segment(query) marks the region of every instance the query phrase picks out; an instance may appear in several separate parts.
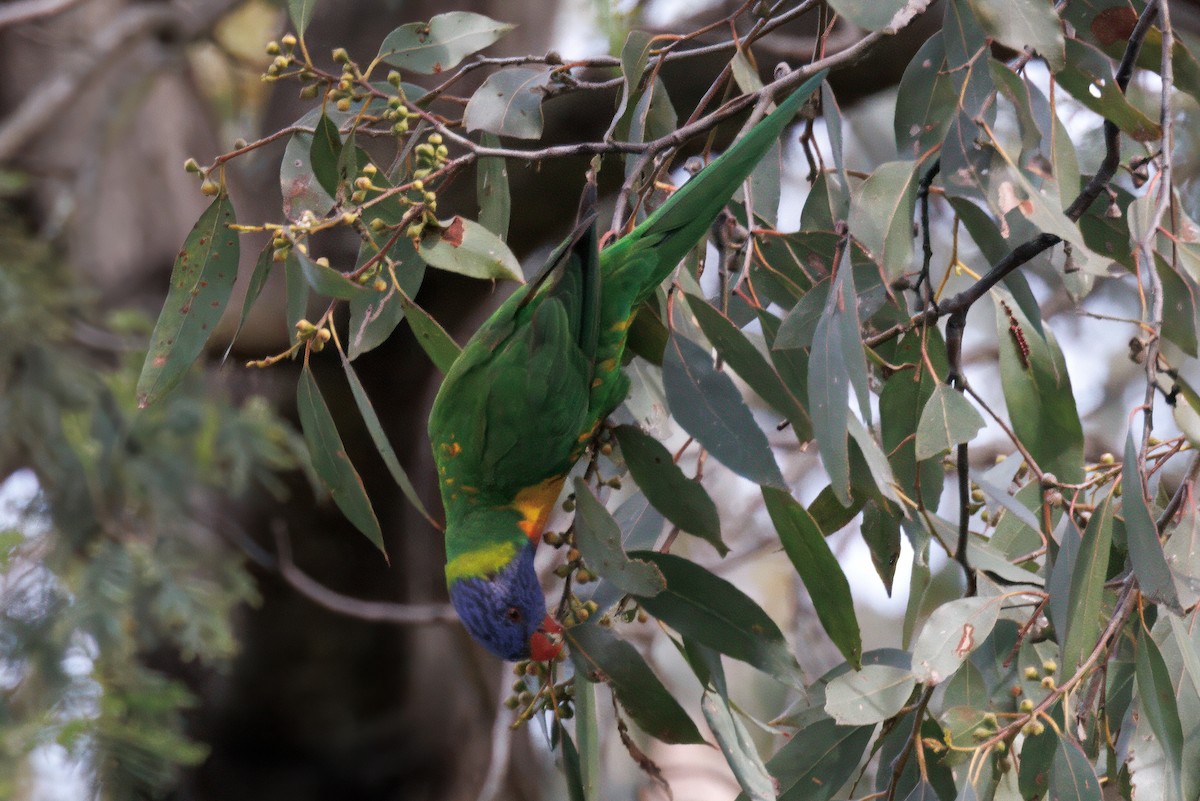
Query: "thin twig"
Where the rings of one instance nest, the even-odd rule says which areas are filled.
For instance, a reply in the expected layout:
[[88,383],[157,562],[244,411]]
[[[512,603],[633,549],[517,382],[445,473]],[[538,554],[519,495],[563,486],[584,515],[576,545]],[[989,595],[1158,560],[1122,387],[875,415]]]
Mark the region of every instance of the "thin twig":
[[273,527],[277,551],[277,569],[280,576],[291,586],[303,595],[329,611],[362,620],[410,625],[448,624],[457,622],[459,618],[450,604],[402,604],[361,600],[335,592],[321,584],[300,570],[291,559],[290,543],[284,526],[280,520]]

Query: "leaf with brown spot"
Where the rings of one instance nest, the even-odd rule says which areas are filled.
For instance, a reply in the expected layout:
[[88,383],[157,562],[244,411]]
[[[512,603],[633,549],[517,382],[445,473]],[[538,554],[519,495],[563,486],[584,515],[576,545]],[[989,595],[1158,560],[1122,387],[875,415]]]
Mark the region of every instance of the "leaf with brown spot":
[[196,223],[180,251],[173,269],[167,296],[152,335],[147,357],[138,380],[136,395],[138,407],[144,408],[161,397],[178,383],[203,350],[212,328],[219,321],[236,279],[240,248],[237,234],[228,228],[236,221],[233,207],[226,192],[221,192]]

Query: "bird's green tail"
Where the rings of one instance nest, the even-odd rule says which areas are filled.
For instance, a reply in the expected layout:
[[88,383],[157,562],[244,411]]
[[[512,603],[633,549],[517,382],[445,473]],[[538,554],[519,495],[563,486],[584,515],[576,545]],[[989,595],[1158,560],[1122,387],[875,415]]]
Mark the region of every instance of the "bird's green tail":
[[639,251],[652,250],[656,263],[654,271],[642,285],[647,293],[660,284],[684,256],[703,236],[732,196],[795,116],[800,107],[825,78],[823,71],[811,77],[771,113],[715,160],[686,183],[624,239],[629,247]]

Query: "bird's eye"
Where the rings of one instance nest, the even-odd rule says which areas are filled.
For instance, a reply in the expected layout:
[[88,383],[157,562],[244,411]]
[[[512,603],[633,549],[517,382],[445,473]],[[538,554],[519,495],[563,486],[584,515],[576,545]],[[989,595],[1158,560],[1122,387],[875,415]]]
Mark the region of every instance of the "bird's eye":
[[510,606],[506,611],[506,617],[511,621],[515,623],[520,622],[522,617],[521,612],[516,606]]

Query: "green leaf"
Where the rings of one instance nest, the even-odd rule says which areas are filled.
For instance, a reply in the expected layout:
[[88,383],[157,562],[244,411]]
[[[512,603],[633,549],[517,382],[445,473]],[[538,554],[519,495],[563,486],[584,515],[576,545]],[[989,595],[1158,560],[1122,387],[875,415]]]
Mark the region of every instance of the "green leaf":
[[1075,483],[1083,481],[1083,434],[1065,361],[1053,334],[1048,328],[1043,339],[1006,291],[996,288],[991,291],[998,307],[996,315],[1002,387],[1014,431],[1043,470],[1053,473],[1060,481]]
[[723,556],[729,551],[721,539],[720,522],[715,504],[700,483],[686,477],[663,445],[635,426],[623,425],[614,429],[624,459],[635,482],[653,505],[673,523],[685,531],[706,540]]
[[719,652],[750,664],[792,687],[804,689],[802,672],[777,625],[755,602],[732,584],[683,557],[649,551],[640,551],[629,554],[634,558],[649,561],[657,565],[667,580],[667,589],[653,597],[638,597],[639,603],[652,615],[682,634]]
[[313,467],[343,514],[387,557],[379,524],[358,474],[349,460],[333,420],[309,368],[305,364],[297,389],[297,407],[302,429],[312,460]]
[[1018,786],[1023,799],[1039,799],[1046,794],[1050,785],[1050,774],[1059,745],[1059,738],[1052,729],[1046,728],[1039,734],[1026,734],[1021,748],[1018,775]]
[[605,136],[605,141],[612,140],[629,141],[629,130],[633,109],[643,94],[639,89],[654,39],[653,33],[634,30],[629,32],[621,52],[622,92],[616,112]]
[[445,375],[463,350],[432,316],[405,294],[400,293],[400,301],[405,317],[418,343],[430,358],[439,371]]
[[1066,44],[1067,65],[1055,75],[1055,80],[1083,105],[1117,125],[1122,131],[1138,141],[1147,142],[1161,138],[1162,132],[1160,126],[1131,103],[1117,85],[1110,60],[1098,49],[1076,39],[1067,39]]
[[776,801],[775,781],[768,771],[757,751],[751,734],[734,712],[729,703],[717,693],[706,689],[701,698],[701,710],[733,774],[749,801]]
[[666,585],[665,579],[656,566],[644,561],[629,559],[622,546],[620,528],[583,479],[576,477],[574,484],[576,503],[575,530],[575,543],[590,570],[603,577],[624,593],[652,597],[662,591]]
[[[306,132],[298,132],[289,137],[280,166],[280,177],[283,213],[289,221],[298,223],[307,211],[319,218],[325,217],[335,205],[335,198],[323,188],[314,171],[311,160],[314,136]],[[297,124],[304,124],[303,117]]]
[[391,257],[396,258],[398,250],[405,254],[395,270],[400,287],[399,293],[389,280],[387,288],[383,292],[364,286],[365,292],[355,294],[349,299],[350,317],[347,334],[347,350],[351,360],[379,346],[389,337],[404,317],[404,307],[400,297],[400,292],[411,298],[421,287],[426,269],[424,262],[417,258],[411,243],[405,240],[405,247],[393,247]]
[[512,29],[512,25],[497,22],[485,16],[469,12],[451,12],[436,15],[427,23],[409,23],[396,28],[385,37],[377,58],[397,67],[425,74],[437,74],[454,67],[466,57],[491,45]]
[[848,224],[855,237],[870,253],[890,281],[912,270],[913,240],[913,218],[917,184],[916,161],[891,161],[881,165],[852,192]]
[[838,726],[830,718],[823,718],[793,735],[767,763],[767,769],[778,780],[780,788],[779,801],[826,801],[834,796],[853,776],[874,732],[874,726]]
[[825,710],[841,725],[864,725],[877,723],[892,717],[902,709],[911,695],[916,683],[911,671],[886,665],[866,665],[856,672],[849,672],[836,677],[827,685]]
[[420,240],[418,254],[429,266],[474,278],[510,280],[523,284],[524,280],[519,264],[505,243],[493,233],[476,222],[457,216],[437,229],[426,229],[427,233]]
[[1184,504],[1184,510],[1177,525],[1173,529],[1164,547],[1164,551],[1175,582],[1181,605],[1189,609],[1200,600],[1200,518],[1197,514],[1196,500],[1190,497]]
[[824,310],[828,302],[829,292],[832,285],[832,280],[821,280],[810,288],[787,314],[779,327],[778,335],[773,346],[775,350],[811,348]]
[[233,206],[223,190],[196,222],[180,250],[173,267],[167,296],[151,337],[149,348],[136,388],[137,406],[143,408],[158,400],[176,385],[203,350],[227,303],[237,276],[240,247],[238,237],[228,226],[236,222]]
[[930,615],[913,647],[913,673],[921,683],[937,684],[953,674],[972,651],[988,637],[996,623],[1003,597],[970,597],[951,601],[939,607]]
[[325,114],[321,114],[315,126],[311,139],[309,155],[312,171],[321,186],[330,197],[336,197],[340,178],[338,167],[342,149],[342,143],[338,128]]
[[1061,24],[1050,0],[969,0],[969,4],[976,18],[986,33],[998,42],[1020,53],[1027,46],[1044,58],[1052,71],[1056,72],[1064,67],[1066,56]]
[[544,122],[541,104],[553,74],[548,68],[508,67],[491,74],[468,101],[463,120],[468,132],[480,130],[499,135],[522,139],[539,139],[542,135]]
[[248,317],[253,306],[260,295],[269,277],[273,262],[274,248],[269,240],[261,252],[249,280],[238,323],[222,358],[227,359]]
[[579,745],[578,749],[579,781],[583,801],[600,801],[600,777],[602,773],[602,766],[600,760],[600,736],[594,686],[589,682],[581,682],[575,689],[574,704],[576,727],[576,735]]
[[368,293],[372,291],[350,280],[345,274],[317,262],[295,249],[294,255],[302,273],[309,286],[320,295],[345,300],[352,300],[355,296]]
[[850,412],[846,397],[848,386],[853,384],[859,397],[860,411],[869,419],[870,404],[868,399],[866,362],[860,332],[852,271],[849,260],[845,257],[833,281],[824,311],[818,324],[809,361],[808,390],[809,409],[820,454],[836,496],[845,506],[850,504],[850,489],[848,435],[848,419]]
[[289,14],[296,29],[298,37],[302,38],[312,18],[316,6],[317,0],[288,0],[288,4]]
[[[947,371],[944,343],[937,328],[908,334],[901,339],[891,360],[904,367],[887,378],[879,397],[880,432],[883,446],[901,490],[910,498],[922,502],[928,510],[937,511],[945,478],[940,458],[918,462],[916,458],[916,433],[922,411]],[[927,358],[937,372],[932,375],[926,363]]]
[[[479,223],[503,240],[507,239],[510,221],[511,202],[506,159],[494,157],[483,157],[478,160],[476,191],[480,208]],[[485,132],[481,137],[481,144],[487,147],[499,147],[501,143],[495,134]]]
[[893,33],[904,27],[912,17],[924,9],[925,4],[908,0],[830,0],[829,5],[840,14],[859,27],[873,31],[882,30],[888,33]]
[[1107,576],[1112,538],[1113,509],[1111,496],[1106,496],[1090,517],[1071,576],[1065,636],[1062,640],[1061,659],[1064,675],[1071,675],[1091,652],[1100,635],[1104,622],[1102,611],[1105,580]]
[[1151,516],[1146,502],[1131,429],[1127,433],[1122,470],[1122,504],[1129,555],[1141,592],[1152,601],[1165,604],[1179,614],[1183,613],[1155,523]]
[[744,400],[729,377],[715,370],[709,351],[676,332],[672,332],[664,355],[663,382],[669,407],[678,423],[719,461],[734,472],[761,485],[786,487],[766,437],[754,419]]
[[872,501],[867,503],[863,510],[863,518],[859,529],[864,541],[868,547],[872,563],[890,598],[897,564],[901,554],[900,517]]
[[1183,732],[1174,690],[1174,684],[1162,654],[1149,631],[1143,628],[1138,637],[1136,651],[1136,687],[1141,704],[1155,737],[1163,748],[1170,774],[1169,781],[1175,791],[1175,797],[1182,797]]
[[1049,797],[1055,801],[1101,801],[1102,797],[1100,783],[1090,760],[1079,745],[1063,736],[1058,738],[1053,764],[1050,770],[1049,783]]
[[761,397],[790,422],[799,440],[806,441],[811,438],[811,424],[806,410],[785,384],[775,368],[730,319],[704,300],[689,294],[687,298],[689,307],[695,315],[705,336],[729,366]]
[[414,486],[401,465],[365,390],[346,355],[339,352],[343,366],[354,400],[374,445],[392,477],[404,495],[419,513],[436,528],[440,528],[421,500]]
[[705,743],[695,724],[646,663],[632,645],[620,639],[609,630],[590,623],[566,629],[565,635],[577,673],[592,682],[602,681],[608,683],[622,706],[642,730],[660,740],[669,743]]
[[762,492],[766,507],[786,552],[808,590],[817,615],[824,629],[849,663],[856,668],[861,664],[862,641],[849,584],[836,558],[833,554],[823,534],[809,513],[785,491],[763,487]]
[[289,342],[295,343],[298,337],[296,325],[300,320],[306,318],[309,296],[309,286],[304,277],[295,249],[291,249],[285,261],[285,312]]
[[924,406],[916,432],[915,458],[920,461],[934,457],[962,443],[969,442],[985,424],[983,417],[963,394],[946,384],[939,384]]

